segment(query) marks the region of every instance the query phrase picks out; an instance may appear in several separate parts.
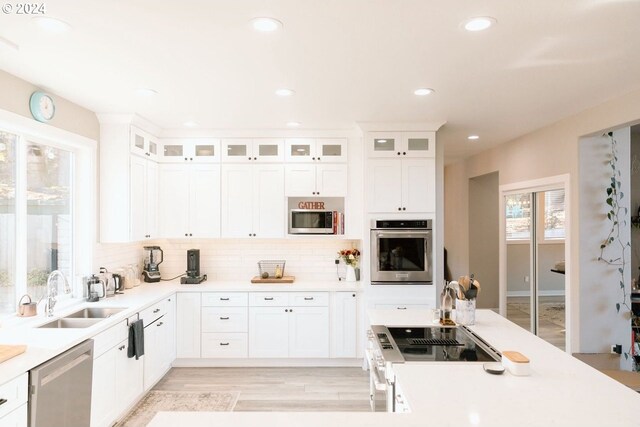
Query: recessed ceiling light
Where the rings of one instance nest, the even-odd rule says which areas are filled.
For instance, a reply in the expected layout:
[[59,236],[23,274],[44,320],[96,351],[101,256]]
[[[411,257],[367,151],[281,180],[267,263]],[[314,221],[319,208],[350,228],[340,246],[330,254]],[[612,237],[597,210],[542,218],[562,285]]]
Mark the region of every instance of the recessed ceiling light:
[[71,30],[71,25],[61,20],[54,18],[42,16],[32,18],[34,23],[42,29],[51,33],[63,33]]
[[283,26],[282,22],[276,19],[268,17],[258,17],[251,20],[251,24],[254,30],[262,32],[273,32],[277,30],[282,28]]
[[468,138],[468,140],[478,140],[479,138],[479,136],[477,135],[469,135]]
[[295,91],[291,89],[285,88],[280,88],[282,89],[277,89],[275,92],[276,95],[282,97],[287,97],[291,96],[295,94]]
[[481,31],[485,30],[489,28],[497,22],[495,18],[490,17],[486,16],[478,17],[471,18],[463,23],[464,29],[471,32]]
[[434,92],[434,90],[430,88],[419,88],[414,91],[414,94],[418,96],[425,96],[430,94]]
[[194,127],[198,126],[198,123],[192,120],[190,120],[185,122],[182,124],[186,127]]
[[136,95],[147,97],[153,96],[158,94],[159,93],[155,90],[150,88],[136,88],[135,91]]
[[298,127],[302,124],[300,122],[290,121],[289,123],[288,121],[286,125],[289,127]]

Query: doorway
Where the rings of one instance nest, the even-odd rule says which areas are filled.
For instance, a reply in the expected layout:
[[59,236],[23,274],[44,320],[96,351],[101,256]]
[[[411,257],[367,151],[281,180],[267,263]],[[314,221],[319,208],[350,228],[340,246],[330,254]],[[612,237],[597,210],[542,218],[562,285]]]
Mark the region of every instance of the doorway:
[[505,317],[562,350],[566,350],[568,341],[568,295],[567,284],[568,234],[569,228],[567,178],[505,186],[501,187],[500,274],[500,313]]

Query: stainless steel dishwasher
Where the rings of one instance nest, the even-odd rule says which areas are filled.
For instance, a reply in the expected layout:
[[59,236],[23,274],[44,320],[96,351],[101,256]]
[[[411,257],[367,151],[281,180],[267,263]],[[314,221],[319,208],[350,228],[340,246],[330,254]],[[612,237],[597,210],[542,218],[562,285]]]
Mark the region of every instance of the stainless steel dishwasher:
[[88,340],[80,344],[31,370],[29,377],[30,386],[29,407],[29,427],[85,427],[90,425],[92,380],[93,358],[93,340]]

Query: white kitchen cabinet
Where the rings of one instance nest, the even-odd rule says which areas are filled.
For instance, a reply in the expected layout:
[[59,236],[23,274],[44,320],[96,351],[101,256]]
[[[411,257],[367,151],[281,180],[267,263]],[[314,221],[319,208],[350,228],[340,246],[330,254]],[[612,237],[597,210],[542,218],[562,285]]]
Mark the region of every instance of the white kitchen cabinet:
[[157,232],[157,210],[158,168],[155,162],[131,155],[130,162],[130,241],[140,241],[158,237]]
[[117,396],[117,381],[118,347],[117,346],[93,360],[93,368],[91,406],[91,427],[96,427],[111,426],[113,422],[119,414],[118,409],[112,396]]
[[181,292],[176,294],[176,354],[177,358],[199,358],[201,354],[201,294],[197,292]]
[[169,368],[168,362],[170,351],[167,345],[170,340],[170,336],[171,326],[166,313],[154,322],[145,326],[144,331],[145,347],[144,380],[144,388],[147,392],[164,375]]
[[368,161],[369,189],[368,195],[369,201],[369,212],[374,213],[409,212],[413,213],[420,212],[435,212],[435,158],[425,158],[423,159],[372,159]]
[[115,370],[117,401],[110,403],[118,408],[116,416],[118,416],[128,409],[142,394],[144,390],[143,377],[144,356],[137,360],[133,357],[129,358],[127,354],[128,350],[128,340],[124,340],[115,348],[116,354],[116,372]]
[[248,354],[248,338],[246,333],[202,333],[202,358],[247,358]]
[[0,426],[5,427],[28,427],[28,406],[26,403],[15,409],[6,415],[0,418]]
[[28,402],[28,373],[24,373],[18,377],[5,383],[0,386],[0,420],[0,426],[15,427],[27,427],[28,423],[27,400]]
[[358,300],[356,292],[336,292],[333,294],[332,307],[331,332],[331,357],[336,358],[353,358],[357,357],[357,336]]
[[368,157],[403,158],[418,157],[422,158],[427,157],[435,157],[435,132],[370,132],[367,137],[367,147]]
[[286,358],[289,354],[289,325],[290,319],[288,307],[249,307],[249,357],[254,358]]
[[160,166],[158,203],[159,207],[159,235],[164,238],[183,238],[187,237],[206,238],[219,237],[220,229],[220,166],[213,164],[202,165],[188,164],[165,164]]
[[222,161],[233,163],[275,163],[284,161],[284,140],[276,138],[231,138],[222,140]]
[[135,126],[130,126],[130,141],[131,153],[153,160],[157,160],[159,152],[159,143],[157,139],[148,133]]
[[221,230],[222,237],[256,237],[267,238],[284,236],[286,219],[284,188],[284,169],[283,165],[241,164],[222,164],[221,191],[222,195]]
[[347,165],[341,164],[327,164],[317,165],[300,163],[302,164],[289,164],[285,165],[285,192],[287,197],[303,197],[310,196],[333,197],[345,197],[347,193]]
[[346,145],[348,141],[344,138],[320,138],[316,139],[310,138],[288,138],[285,143],[286,153],[285,157],[287,162],[306,163],[343,163],[347,161],[346,153],[347,149]]
[[165,139],[161,140],[162,147],[159,161],[165,163],[219,163],[221,157],[220,140],[212,138],[183,138],[179,139]]
[[176,332],[176,316],[177,318],[176,309],[176,295],[167,298],[167,311],[165,316],[167,325],[165,340],[166,349],[165,353],[166,357],[165,365],[170,368],[176,358],[176,350],[177,346],[176,339],[177,339]]
[[328,307],[293,307],[289,309],[289,357],[296,358],[324,358],[329,357],[329,311]]

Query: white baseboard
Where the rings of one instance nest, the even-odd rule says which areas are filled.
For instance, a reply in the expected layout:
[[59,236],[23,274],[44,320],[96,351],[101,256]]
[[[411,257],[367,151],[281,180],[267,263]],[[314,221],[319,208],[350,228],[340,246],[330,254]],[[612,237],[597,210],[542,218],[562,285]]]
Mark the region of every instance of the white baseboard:
[[[539,291],[539,296],[565,296],[565,291],[563,290],[548,290],[544,291]],[[530,296],[530,292],[528,291],[508,291],[507,293],[507,297],[526,297]]]
[[172,366],[175,367],[363,367],[363,358],[345,359],[254,359],[250,358],[220,359],[211,358],[205,359],[199,359],[191,358],[189,359],[177,359],[173,361]]

